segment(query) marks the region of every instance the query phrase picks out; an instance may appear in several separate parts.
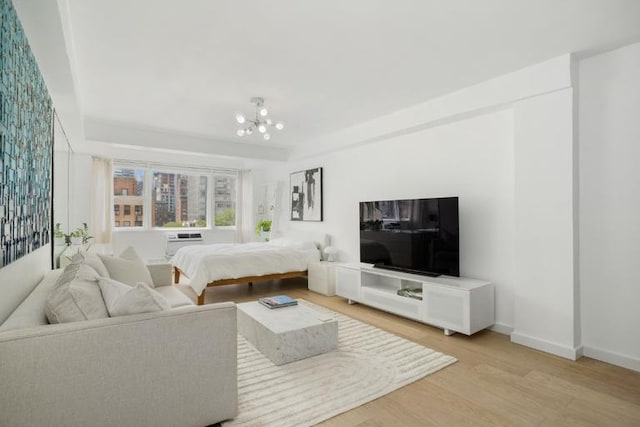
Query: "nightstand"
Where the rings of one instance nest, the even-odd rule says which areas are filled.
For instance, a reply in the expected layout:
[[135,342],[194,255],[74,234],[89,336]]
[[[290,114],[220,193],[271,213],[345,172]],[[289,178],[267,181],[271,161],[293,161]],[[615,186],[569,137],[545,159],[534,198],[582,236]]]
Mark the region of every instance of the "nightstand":
[[336,262],[321,261],[314,263],[308,265],[308,286],[309,290],[328,296],[335,296],[335,268]]

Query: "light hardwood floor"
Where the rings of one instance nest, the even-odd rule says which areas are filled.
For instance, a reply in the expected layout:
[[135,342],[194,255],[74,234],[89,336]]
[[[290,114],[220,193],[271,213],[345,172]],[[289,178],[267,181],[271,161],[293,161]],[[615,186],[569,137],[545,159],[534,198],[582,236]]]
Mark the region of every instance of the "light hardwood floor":
[[470,337],[457,334],[447,337],[438,329],[358,304],[350,305],[341,297],[327,297],[308,291],[306,279],[292,279],[283,281],[257,283],[250,287],[246,285],[231,285],[206,290],[206,303],[232,300],[238,302],[253,300],[265,295],[287,294],[296,298],[301,298],[337,311],[433,349],[456,357],[458,362],[436,373],[371,402],[321,423],[325,427],[357,426],[362,427],[399,426],[640,426],[640,373],[611,365],[584,357],[575,362],[524,347],[510,342],[508,336],[489,331],[482,331]]

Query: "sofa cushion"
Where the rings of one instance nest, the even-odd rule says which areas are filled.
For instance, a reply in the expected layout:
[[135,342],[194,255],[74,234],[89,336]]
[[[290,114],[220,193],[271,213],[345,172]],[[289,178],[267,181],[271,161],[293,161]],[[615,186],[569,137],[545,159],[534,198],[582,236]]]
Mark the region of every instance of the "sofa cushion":
[[167,301],[172,308],[195,305],[190,298],[178,289],[170,285],[168,286],[160,286],[153,289],[166,298]]
[[55,286],[59,277],[63,270],[59,269],[48,271],[42,280],[17,308],[13,312],[0,327],[0,331],[33,327],[44,325],[48,323],[45,313],[45,306],[47,298],[49,294]]
[[108,276],[102,276],[107,277],[130,286],[135,286],[138,282],[142,282],[151,287],[154,286],[152,277],[144,262],[139,257],[132,247],[129,247],[121,253],[119,257],[97,254],[104,264],[108,272]]
[[81,263],[86,264],[93,268],[97,272],[99,276],[104,277],[110,277],[107,269],[103,262],[97,254],[89,252],[84,251],[80,251],[72,257],[71,262],[80,264]]
[[167,310],[171,308],[165,297],[160,294],[143,282],[139,282],[133,287],[110,278],[99,277],[98,281],[108,312],[111,317]]
[[50,323],[62,323],[93,319],[106,318],[108,314],[97,282],[98,274],[94,269],[85,264],[70,264],[65,270],[61,276],[69,277],[70,272],[76,272],[69,282],[59,281],[57,285],[48,295],[45,306],[45,313]]

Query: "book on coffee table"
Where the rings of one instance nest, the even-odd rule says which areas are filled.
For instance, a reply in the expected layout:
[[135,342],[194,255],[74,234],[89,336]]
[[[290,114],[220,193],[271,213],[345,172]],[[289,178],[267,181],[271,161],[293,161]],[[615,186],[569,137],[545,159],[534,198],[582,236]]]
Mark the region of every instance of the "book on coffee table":
[[297,305],[298,301],[288,296],[284,295],[261,298],[257,301],[263,305],[271,309]]

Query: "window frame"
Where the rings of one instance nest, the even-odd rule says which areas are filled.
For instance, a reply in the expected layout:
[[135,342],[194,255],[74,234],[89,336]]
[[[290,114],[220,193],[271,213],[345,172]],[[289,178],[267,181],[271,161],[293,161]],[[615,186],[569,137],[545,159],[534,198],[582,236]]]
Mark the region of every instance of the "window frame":
[[[238,216],[239,185],[238,187],[239,178],[239,174],[219,173],[213,173],[212,176],[211,195],[211,202],[210,206],[211,210],[211,224],[215,229],[222,230],[236,230],[237,226]],[[236,181],[235,184],[235,224],[231,226],[215,226],[215,178],[219,176],[230,176],[234,177]]]
[[[132,169],[143,170],[143,226],[135,226],[135,220],[133,226],[127,227],[122,226],[116,227],[114,221],[114,232],[127,231],[175,231],[226,230],[237,231],[240,205],[240,171],[236,169],[212,168],[193,166],[139,162],[124,160],[113,160],[113,170],[120,169]],[[205,176],[207,180],[206,227],[159,227],[151,225],[153,188],[153,172],[201,176]],[[215,226],[215,178],[219,176],[229,176],[235,178],[235,224],[228,226]],[[114,212],[115,201],[110,208]],[[135,212],[135,205],[131,211]]]

